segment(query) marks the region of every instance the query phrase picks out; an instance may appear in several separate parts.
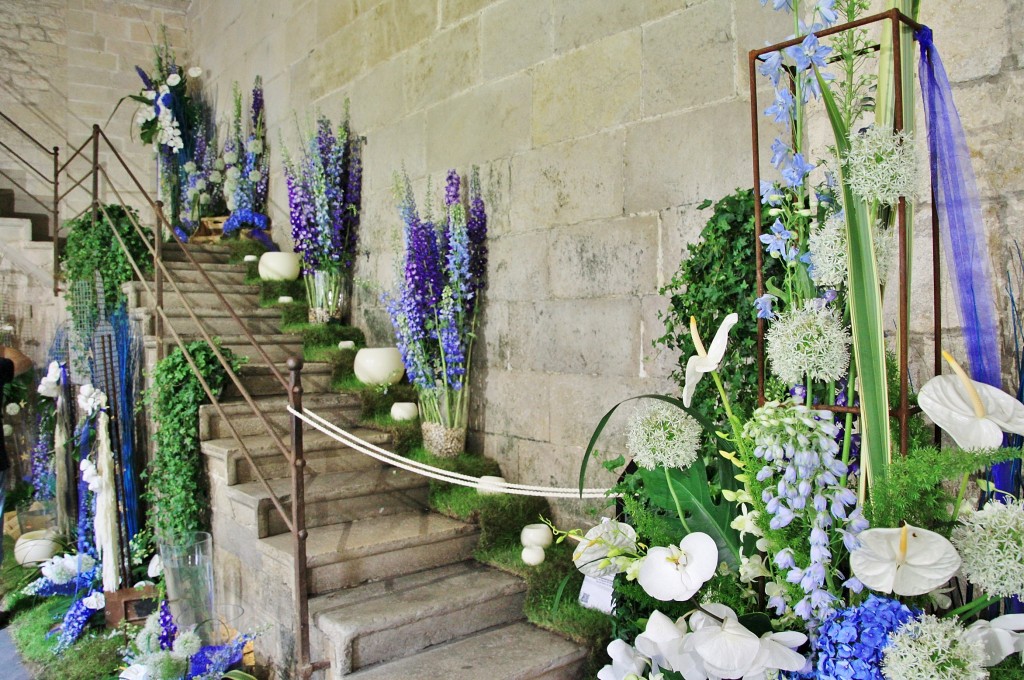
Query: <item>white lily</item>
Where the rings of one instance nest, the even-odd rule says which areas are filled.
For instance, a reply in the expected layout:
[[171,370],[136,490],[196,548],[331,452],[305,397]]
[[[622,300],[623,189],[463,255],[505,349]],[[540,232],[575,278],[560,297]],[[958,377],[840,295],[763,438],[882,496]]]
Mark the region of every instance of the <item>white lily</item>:
[[702,660],[707,676],[717,678],[742,678],[750,670],[761,651],[761,640],[753,633],[740,623],[734,611],[725,605],[717,604],[708,604],[703,607],[711,616],[702,611],[698,611],[691,616],[690,625],[693,631],[685,640],[684,650],[695,652]]
[[647,665],[647,659],[638,653],[632,646],[620,639],[615,639],[607,646],[607,652],[613,663],[605,666],[597,674],[598,680],[625,680],[629,676],[642,674]]
[[990,621],[982,620],[976,621],[966,628],[963,638],[968,641],[981,643],[985,656],[984,667],[993,666],[998,664],[1009,655],[1018,652],[1024,652],[1024,614],[1009,614],[995,618]]
[[858,535],[860,546],[850,554],[850,566],[857,579],[867,587],[882,593],[893,593],[903,596],[923,595],[946,583],[960,567],[961,559],[953,545],[945,537],[926,529],[905,525],[900,529],[888,528],[867,529]]
[[1000,447],[1004,431],[1024,435],[1024,404],[997,388],[970,379],[962,368],[948,352],[943,352],[943,356],[953,369],[955,375],[935,376],[922,387],[918,396],[918,403],[929,418],[952,437],[959,447],[965,450]]
[[716,333],[709,348],[706,351],[697,329],[695,317],[691,317],[690,324],[691,336],[695,346],[696,353],[688,359],[685,374],[685,382],[682,397],[684,405],[689,407],[692,399],[693,393],[698,383],[704,374],[717,370],[724,356],[730,330],[738,321],[738,314],[732,313],[725,318]]
[[705,533],[693,532],[684,537],[678,546],[656,547],[649,549],[640,567],[638,581],[648,595],[662,601],[684,601],[690,599],[715,573],[718,563],[718,549],[714,539]]
[[635,530],[627,524],[611,520],[605,520],[588,531],[573,554],[574,565],[585,575],[595,577],[609,577],[626,569],[633,558],[626,557],[620,558],[614,557],[610,558],[609,553],[613,550],[632,553],[636,551],[637,536]]

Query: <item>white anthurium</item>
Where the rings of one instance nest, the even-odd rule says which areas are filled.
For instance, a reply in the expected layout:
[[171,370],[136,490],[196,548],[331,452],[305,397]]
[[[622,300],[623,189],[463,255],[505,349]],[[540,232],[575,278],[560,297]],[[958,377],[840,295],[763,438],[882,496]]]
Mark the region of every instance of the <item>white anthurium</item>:
[[598,577],[609,577],[625,570],[633,560],[632,557],[615,555],[614,553],[636,553],[637,536],[635,530],[627,524],[607,519],[589,530],[579,544],[573,554],[573,561],[578,570],[586,576]]
[[1001,447],[1004,431],[1024,435],[1024,404],[997,388],[971,379],[947,351],[943,355],[954,371],[954,375],[935,376],[920,389],[918,400],[920,407],[931,420],[953,438],[959,447],[966,450]]
[[944,537],[934,532],[909,525],[905,525],[900,529],[887,528],[868,529],[858,534],[860,546],[850,554],[850,565],[855,577],[868,588],[883,593],[894,593],[901,596],[923,595],[945,584],[960,567],[961,559],[953,545]]
[[715,573],[718,563],[718,548],[713,538],[703,532],[693,532],[684,537],[678,546],[656,547],[649,549],[639,569],[638,581],[648,595],[661,601],[684,601],[690,599]]
[[738,313],[732,313],[725,318],[716,333],[710,346],[706,351],[697,329],[695,317],[691,317],[690,322],[691,336],[697,352],[687,360],[684,387],[682,397],[685,406],[689,408],[695,388],[704,374],[717,370],[725,354],[729,331],[738,321]]
[[995,666],[1008,656],[1016,652],[1024,652],[1024,614],[1011,614],[998,617],[990,621],[984,620],[978,620],[968,626],[963,636],[968,642],[978,642],[982,646],[985,657],[984,666]]
[[796,672],[801,670],[807,663],[806,658],[795,650],[807,641],[807,635],[794,631],[764,633],[760,639],[760,648],[751,666],[743,676],[744,680],[761,680],[768,677],[769,671],[781,671]]
[[703,606],[705,611],[697,611],[690,617],[690,625],[693,631],[684,641],[684,650],[695,652],[702,661],[708,678],[741,678],[752,669],[754,663],[761,651],[761,640],[753,633],[739,622],[735,612],[727,606],[719,604],[708,604]]
[[145,664],[134,664],[124,669],[119,676],[119,680],[146,680],[147,676],[147,670]]
[[598,680],[626,680],[630,675],[634,676],[643,673],[648,663],[647,659],[637,652],[632,646],[620,639],[615,639],[607,646],[607,652],[613,663],[605,666],[597,674]]

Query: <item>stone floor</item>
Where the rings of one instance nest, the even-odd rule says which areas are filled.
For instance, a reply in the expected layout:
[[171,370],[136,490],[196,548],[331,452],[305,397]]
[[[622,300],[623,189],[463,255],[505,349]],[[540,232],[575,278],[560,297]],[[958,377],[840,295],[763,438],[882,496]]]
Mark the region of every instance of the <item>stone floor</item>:
[[5,680],[31,680],[32,677],[22,663],[7,629],[0,629],[0,666],[3,670]]

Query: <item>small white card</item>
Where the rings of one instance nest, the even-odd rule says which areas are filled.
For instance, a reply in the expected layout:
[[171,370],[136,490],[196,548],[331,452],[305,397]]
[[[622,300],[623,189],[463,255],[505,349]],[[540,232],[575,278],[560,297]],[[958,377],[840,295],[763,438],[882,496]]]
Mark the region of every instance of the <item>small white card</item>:
[[613,579],[608,577],[597,577],[585,576],[578,599],[579,603],[584,607],[601,611],[607,614],[611,614],[613,609]]

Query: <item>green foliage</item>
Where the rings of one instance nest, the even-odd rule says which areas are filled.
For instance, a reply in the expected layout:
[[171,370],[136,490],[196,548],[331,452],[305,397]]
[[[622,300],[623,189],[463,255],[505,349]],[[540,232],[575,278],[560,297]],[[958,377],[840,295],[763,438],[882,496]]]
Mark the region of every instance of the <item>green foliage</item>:
[[955,503],[955,494],[942,484],[951,479],[958,485],[963,475],[973,473],[993,464],[1021,457],[1021,450],[1006,448],[966,452],[956,448],[937,449],[932,447],[910,449],[906,458],[895,456],[890,465],[888,478],[877,483],[865,508],[865,515],[872,525],[878,527],[898,527],[904,522],[938,532],[948,536],[953,526],[950,507]]
[[295,332],[295,329],[301,329],[307,324],[308,314],[308,306],[303,298],[299,298],[289,304],[281,305],[282,332]]
[[251,285],[258,285],[262,283],[262,280],[259,275],[258,270],[258,262],[249,262],[245,264],[246,272],[245,274],[244,283]]
[[[152,258],[148,247],[153,241],[152,231],[140,224],[136,211],[115,204],[104,206],[110,217],[109,221],[102,211],[94,225],[90,210],[80,217],[65,224],[67,231],[67,242],[61,256],[65,276],[70,282],[83,281],[91,284],[96,273],[102,279],[105,308],[109,312],[113,311],[124,298],[121,286],[132,279],[135,273],[129,262],[129,254],[145,275],[152,270]],[[69,287],[69,301],[72,312],[76,309],[76,301],[72,298],[75,287]],[[128,248],[127,255],[114,235],[114,229]],[[136,231],[133,220],[142,228],[145,238]]]
[[[153,385],[146,395],[156,426],[154,457],[148,471],[146,498],[150,505],[150,520],[157,539],[166,542],[173,542],[192,532],[204,530],[208,527],[209,500],[202,466],[198,425],[199,406],[208,400],[200,382],[193,372],[181,350],[177,348],[157,365],[153,373]],[[227,381],[227,374],[209,345],[201,341],[188,344],[187,349],[211,390],[218,395]],[[220,348],[221,352],[235,371],[244,361],[225,348]]]
[[389,414],[376,416],[368,420],[373,428],[381,430],[389,434],[392,442],[390,446],[391,451],[399,455],[406,456],[416,449],[422,446],[422,434],[419,420],[395,421]]
[[236,264],[243,263],[246,256],[253,255],[258,257],[267,251],[267,247],[257,240],[246,238],[231,238],[221,240],[219,243],[223,245],[227,245],[230,251],[229,263]]
[[12,611],[16,609],[17,602],[20,598],[14,595],[38,575],[38,570],[20,566],[14,558],[13,552],[15,541],[12,537],[4,535],[3,542],[4,561],[0,567],[0,600],[3,604],[3,610]]
[[[680,353],[679,363],[671,376],[682,388],[684,381],[686,360],[696,352],[690,333],[690,317],[694,317],[701,335],[710,338],[727,315],[733,312],[739,313],[739,321],[732,329],[727,351],[719,371],[734,411],[742,420],[756,407],[756,373],[753,364],[756,353],[756,314],[752,304],[756,295],[754,225],[754,191],[745,188],[717,202],[698,242],[688,245],[688,254],[669,283],[658,292],[669,297],[668,309],[658,315],[665,327],[665,334],[653,342]],[[718,393],[712,380],[702,380],[695,390],[692,408],[710,422],[721,422]],[[774,275],[782,268],[777,260],[770,258],[766,263],[765,277]],[[713,437],[706,437],[705,452],[708,456],[716,456],[718,445]],[[711,206],[711,201],[704,201],[699,210]]]
[[1020,658],[1017,654],[1012,654],[999,664],[988,669],[990,680],[1024,680],[1024,666],[1022,666]]

